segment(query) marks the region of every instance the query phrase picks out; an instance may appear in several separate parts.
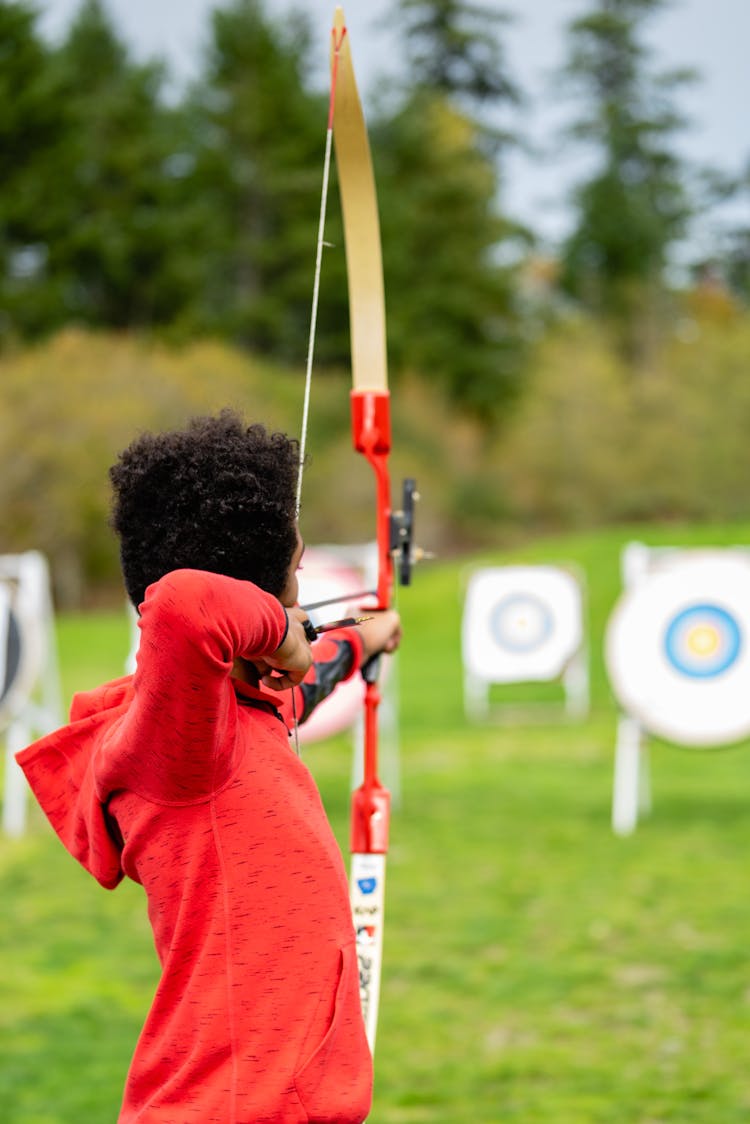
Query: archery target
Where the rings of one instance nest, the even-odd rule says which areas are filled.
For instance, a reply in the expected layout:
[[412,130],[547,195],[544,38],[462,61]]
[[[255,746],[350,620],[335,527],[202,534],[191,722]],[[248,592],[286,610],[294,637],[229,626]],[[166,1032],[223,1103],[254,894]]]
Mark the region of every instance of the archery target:
[[623,595],[610,618],[605,643],[605,657],[613,690],[620,704],[650,732],[676,742],[697,747],[725,744],[750,736],[750,693],[747,686],[750,669],[750,561],[736,552],[679,552],[652,570]]
[[669,663],[679,672],[689,677],[708,678],[719,676],[729,669],[740,654],[742,635],[739,624],[733,615],[725,609],[715,604],[699,604],[690,606],[678,612],[669,623],[664,638],[665,655]]
[[1,612],[2,620],[0,627],[0,707],[2,705],[12,688],[17,676],[21,656],[20,633],[17,618],[7,604]]
[[493,608],[490,621],[490,629],[497,645],[511,652],[526,653],[533,651],[545,643],[554,626],[553,617],[548,607],[535,593],[510,593]]
[[1,581],[0,586],[0,730],[8,724],[27,701],[40,670],[43,642],[40,632],[39,622],[24,613],[18,602],[16,583]]
[[[302,606],[342,595],[342,591],[357,591],[363,587],[363,574],[354,567],[343,564],[337,557],[314,548],[306,548],[299,576],[299,602]],[[364,694],[364,682],[359,674],[338,684],[330,696],[315,709],[309,719],[299,726],[299,741],[304,744],[320,740],[351,727],[361,711]],[[340,602],[310,612],[309,617],[316,626],[335,619],[363,615],[361,597],[354,605]]]
[[582,598],[578,582],[570,573],[552,566],[510,566],[480,570],[473,574],[467,590],[463,622],[463,651],[466,670],[486,682],[505,683],[557,679],[582,643]]

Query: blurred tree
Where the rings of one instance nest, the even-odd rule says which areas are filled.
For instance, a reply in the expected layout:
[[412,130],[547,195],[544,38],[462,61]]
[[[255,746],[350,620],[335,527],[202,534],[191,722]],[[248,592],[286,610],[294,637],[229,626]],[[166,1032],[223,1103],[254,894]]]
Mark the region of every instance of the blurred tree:
[[[747,221],[739,222],[735,220],[724,232],[721,241],[721,256],[719,264],[720,270],[731,291],[746,305],[750,304],[750,225]],[[748,161],[741,173],[727,181],[725,197],[736,203],[744,203],[746,212],[750,201],[750,161]]]
[[750,304],[750,227],[745,226],[735,229],[731,234],[729,247],[726,254],[726,271],[728,282],[732,291],[740,297],[746,305]]
[[[59,606],[76,607],[94,590],[121,590],[116,541],[108,526],[110,492],[107,473],[117,454],[140,431],[183,425],[190,416],[230,406],[276,430],[297,433],[300,420],[300,368],[268,363],[217,341],[192,342],[182,347],[130,333],[104,333],[68,329],[37,345],[0,356],[0,553],[40,548],[50,557]],[[426,541],[441,553],[457,547],[457,532],[452,510],[461,503],[461,526],[469,533],[477,520],[470,521],[466,499],[473,491],[466,474],[494,492],[493,478],[482,473],[476,455],[475,426],[448,407],[428,383],[409,378],[401,389],[401,406],[394,420],[394,477],[413,472],[433,497],[421,528]],[[305,480],[304,513],[305,534],[312,540],[334,542],[366,541],[372,534],[372,480],[365,464],[352,454],[348,407],[349,379],[328,377],[317,383],[309,433],[315,468]],[[445,463],[451,463],[450,481],[446,478]]]
[[219,344],[203,342],[178,349],[128,333],[91,333],[71,328],[42,343],[0,357],[0,547],[0,553],[36,548],[50,556],[59,605],[78,606],[87,589],[100,582],[119,584],[116,541],[108,525],[110,494],[108,471],[118,452],[140,431],[184,424],[188,417],[230,405],[239,409],[251,405],[253,417],[275,428],[285,427],[298,411],[298,389],[291,379]]
[[613,323],[623,355],[633,363],[643,356],[655,315],[662,309],[669,252],[685,230],[690,213],[683,163],[673,147],[674,136],[687,122],[674,106],[674,93],[696,76],[689,69],[655,74],[650,67],[651,53],[639,38],[644,21],[664,7],[670,0],[596,0],[590,13],[573,20],[569,28],[570,55],[564,72],[574,92],[580,95],[584,112],[568,133],[575,140],[583,142],[596,154],[597,166],[574,192],[575,227],[565,246],[561,284],[590,310]]
[[65,111],[55,87],[49,53],[35,33],[35,11],[28,4],[3,1],[0,5],[0,309],[0,339],[43,326],[47,315],[44,301],[29,302],[27,294],[45,271],[50,231],[49,209],[53,198],[55,157],[59,152]]
[[183,189],[184,155],[180,113],[165,108],[160,99],[164,73],[158,64],[134,65],[99,0],[84,0],[56,59],[58,91],[65,107],[67,125],[54,214],[57,229],[49,254],[49,275],[59,290],[62,322],[73,320],[97,326],[134,327],[168,323],[176,317],[190,297],[196,278],[187,253],[197,253],[202,222],[194,217]]
[[402,38],[409,62],[410,85],[462,99],[470,104],[506,103],[517,104],[520,100],[520,92],[508,69],[499,30],[513,18],[506,12],[464,0],[401,0],[392,15],[403,29]]
[[521,94],[507,67],[501,33],[509,18],[504,12],[464,0],[404,0],[392,10],[409,63],[400,106],[374,130],[376,157],[381,163],[381,200],[386,275],[394,313],[389,316],[392,355],[397,365],[420,370],[439,383],[451,399],[491,426],[505,411],[518,386],[523,346],[517,290],[517,262],[529,234],[503,214],[499,201],[503,153],[517,141],[512,131],[489,124],[520,105]]
[[492,426],[502,415],[518,387],[521,353],[519,314],[516,301],[516,267],[503,264],[501,249],[523,233],[496,212],[497,179],[494,164],[480,151],[474,125],[443,98],[420,90],[402,106],[399,114],[376,130],[376,150],[381,164],[380,193],[387,295],[390,303],[389,334],[391,356],[396,366],[422,372],[454,402]]
[[325,129],[325,106],[320,97],[306,92],[305,81],[310,41],[307,20],[300,16],[274,21],[268,16],[261,0],[236,0],[212,14],[212,36],[205,74],[192,93],[190,105],[196,148],[196,167],[189,179],[190,190],[205,201],[210,232],[200,314],[202,325],[263,353],[299,361],[305,352],[311,295],[315,236]]

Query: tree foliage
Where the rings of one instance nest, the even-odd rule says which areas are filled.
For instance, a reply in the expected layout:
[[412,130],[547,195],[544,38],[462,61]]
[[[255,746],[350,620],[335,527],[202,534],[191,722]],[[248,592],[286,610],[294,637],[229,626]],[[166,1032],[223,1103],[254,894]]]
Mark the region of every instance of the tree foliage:
[[63,146],[60,139],[64,122],[64,108],[56,88],[47,53],[36,34],[34,11],[25,4],[0,3],[0,308],[0,337],[15,332],[29,332],[46,325],[49,317],[48,303],[43,294],[28,295],[32,282],[45,267],[52,228],[49,212],[53,202],[52,184],[58,156]]
[[410,65],[410,85],[484,106],[488,103],[519,103],[520,91],[510,72],[502,42],[501,30],[511,18],[507,12],[463,0],[403,0],[393,14],[403,24],[404,40]]
[[624,355],[635,360],[640,353],[647,310],[653,312],[665,290],[665,274],[670,250],[684,232],[690,212],[682,164],[674,145],[674,137],[686,122],[675,106],[675,92],[694,77],[690,71],[656,72],[651,65],[651,54],[642,41],[643,22],[664,7],[666,0],[596,0],[590,12],[572,21],[569,30],[570,53],[566,69],[567,79],[581,100],[582,114],[569,130],[573,139],[584,142],[595,153],[596,167],[574,193],[575,226],[564,248],[562,284],[587,308],[615,323]]
[[3,512],[1,553],[34,547],[47,553],[53,566],[56,593],[61,604],[79,604],[85,586],[118,579],[115,539],[108,527],[109,497],[108,468],[138,431],[182,425],[191,415],[215,411],[227,404],[241,409],[251,403],[256,419],[274,427],[289,419],[273,371],[243,360],[241,356],[215,344],[203,343],[179,352],[161,345],[147,346],[134,337],[107,336],[68,329],[46,343],[0,359],[0,508]]
[[[727,287],[746,307],[750,305],[750,221],[734,217],[730,222],[724,222],[710,262],[700,264],[712,274],[717,275]],[[746,162],[739,175],[722,177],[719,191],[720,201],[743,205],[746,213],[750,198],[750,161]]]
[[[249,420],[297,436],[304,377],[301,369],[268,364],[217,341],[203,341],[177,347],[128,335],[95,333],[68,329],[42,344],[0,357],[0,553],[39,549],[50,556],[58,605],[79,606],[87,590],[121,590],[115,538],[108,528],[109,500],[108,468],[137,432],[183,425],[190,416],[233,406]],[[317,384],[309,434],[312,466],[306,475],[302,517],[303,533],[312,541],[367,542],[374,534],[373,476],[363,459],[352,454],[349,414],[350,380],[339,373]],[[423,539],[435,550],[446,550],[454,535],[446,515],[454,499],[443,478],[446,449],[457,440],[455,463],[471,465],[465,429],[429,387],[410,379],[394,412],[394,480],[410,471],[422,481],[434,498],[421,521]]]
[[674,329],[651,354],[646,378],[632,379],[628,365],[613,350],[601,326],[586,318],[557,328],[542,341],[533,359],[528,391],[501,446],[497,449],[491,476],[509,500],[506,518],[510,524],[542,530],[633,522],[718,521],[747,517],[750,507],[745,481],[750,467],[750,448],[745,437],[750,420],[750,383],[745,375],[750,358],[750,319],[729,302],[696,292],[682,309]]
[[516,139],[512,131],[499,131],[488,123],[502,111],[514,110],[522,99],[507,62],[502,33],[510,17],[505,12],[463,0],[404,0],[393,13],[402,22],[409,67],[405,92],[397,111],[380,124],[374,138],[383,163],[383,219],[386,271],[390,290],[401,295],[390,341],[396,364],[430,373],[451,400],[491,425],[505,414],[518,389],[523,348],[516,265],[527,233],[502,212],[500,191],[504,152]]
[[[198,80],[176,102],[167,100],[164,68],[132,59],[100,0],[82,0],[62,44],[53,46],[40,39],[31,2],[0,0],[0,344],[36,340],[72,323],[103,329],[149,331],[183,341],[211,334],[275,361],[301,365],[306,354],[327,107],[325,95],[312,84],[312,42],[308,17],[281,18],[269,0],[226,0],[214,9],[207,31],[207,49]],[[530,330],[518,266],[531,237],[505,212],[503,191],[508,149],[517,139],[512,125],[521,97],[505,52],[506,12],[475,0],[405,0],[391,12],[409,61],[405,74],[376,109],[367,102],[383,234],[391,366],[396,381],[406,372],[423,372],[452,404],[492,425],[523,386],[523,363]],[[675,99],[687,75],[656,72],[642,40],[642,26],[667,0],[590,0],[591,10],[571,23],[568,78],[582,101],[571,134],[597,154],[597,168],[578,185],[575,227],[564,249],[560,281],[565,292],[586,309],[616,325],[621,351],[631,360],[643,357],[645,342],[669,291],[667,264],[690,211],[684,171],[673,147],[682,120]],[[316,350],[319,370],[334,371],[348,362],[345,262],[333,171]],[[737,292],[747,287],[747,238],[738,229],[722,264]]]
[[396,366],[426,373],[449,399],[490,424],[500,418],[518,389],[521,350],[515,270],[499,262],[494,254],[521,233],[497,212],[495,170],[477,143],[477,128],[440,94],[419,91],[377,135],[383,171],[381,182],[382,220],[387,291],[400,295],[395,317],[391,317],[390,349]]
[[[419,542],[443,556],[477,545],[510,541],[519,534],[630,521],[720,520],[750,517],[750,500],[744,483],[750,469],[747,433],[750,422],[750,316],[697,292],[684,310],[677,329],[652,357],[648,378],[633,380],[596,322],[584,318],[555,328],[540,341],[530,359],[526,392],[499,436],[490,438],[480,422],[458,412],[437,394],[432,376],[406,378],[395,400],[393,478],[414,473],[428,502],[419,509]],[[0,358],[0,507],[3,517],[0,553],[40,548],[51,558],[58,604],[78,605],[85,590],[120,587],[115,541],[107,526],[109,502],[107,468],[137,431],[183,424],[189,416],[233,405],[249,418],[293,434],[298,430],[302,381],[300,369],[266,365],[222,344],[203,342],[176,349],[126,336],[68,331],[39,346]],[[351,451],[347,388],[350,381],[338,375],[318,384],[309,445],[313,460],[306,476],[302,523],[308,541],[367,541],[373,532],[372,474]]]
[[[47,48],[34,33],[32,10],[17,4],[0,4],[0,49],[13,56],[13,67],[3,73],[14,88],[0,93],[0,113],[14,112],[24,158],[0,188],[0,206],[7,249],[1,283],[7,292],[5,334],[33,338],[72,321],[95,326],[138,328],[167,323],[178,315],[189,287],[183,268],[189,232],[189,208],[181,208],[170,162],[178,132],[174,113],[162,103],[163,72],[156,64],[134,65],[99,0],[84,0],[60,48]],[[24,50],[18,49],[17,34],[24,26]],[[9,32],[9,23],[15,22],[16,40]],[[3,151],[14,152],[10,138]]]
[[186,233],[169,164],[173,151],[172,114],[161,104],[162,70],[154,64],[134,65],[98,0],[85,0],[54,60],[60,94],[66,108],[66,143],[61,158],[62,181],[66,187],[57,210],[58,230],[49,255],[49,271],[59,288],[64,317],[98,327],[142,327],[165,322],[178,311],[185,288],[177,282],[175,265]]
[[[0,82],[0,121],[9,173],[0,187],[0,264],[6,337],[36,338],[72,322],[97,328],[157,330],[182,339],[210,333],[278,361],[302,363],[307,347],[327,100],[309,86],[311,30],[306,17],[280,19],[263,0],[230,0],[213,10],[202,74],[178,104],[167,104],[161,65],[133,62],[100,0],[83,0],[60,47],[46,46],[37,35],[31,6],[0,0],[0,49],[9,59]],[[489,420],[501,412],[518,379],[519,327],[511,271],[497,262],[516,231],[498,209],[497,145],[490,156],[487,127],[470,104],[515,104],[517,93],[505,66],[498,24],[468,3],[421,2],[406,6],[400,17],[414,33],[418,61],[387,113],[368,110],[383,220],[393,371],[424,366],[453,400]],[[321,370],[348,361],[347,302],[341,224],[334,190],[330,202],[317,349]]]
[[258,0],[236,0],[212,14],[212,31],[206,68],[189,101],[195,141],[195,172],[189,179],[189,190],[205,201],[210,235],[204,242],[205,276],[198,317],[199,324],[244,345],[279,358],[298,359],[304,354],[303,342],[309,311],[325,112],[321,97],[308,91],[305,84],[310,29],[301,17],[291,23],[271,20]]

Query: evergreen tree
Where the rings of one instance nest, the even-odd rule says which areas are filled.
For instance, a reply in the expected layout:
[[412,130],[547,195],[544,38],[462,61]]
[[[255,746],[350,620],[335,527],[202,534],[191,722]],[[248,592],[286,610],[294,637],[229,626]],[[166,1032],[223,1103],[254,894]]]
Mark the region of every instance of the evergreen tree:
[[663,8],[668,0],[596,0],[592,12],[573,21],[569,29],[570,53],[565,74],[583,102],[583,114],[570,130],[571,138],[583,142],[596,153],[597,165],[592,175],[578,186],[574,195],[575,227],[564,248],[562,286],[593,312],[614,322],[624,354],[635,361],[642,351],[647,318],[661,305],[670,250],[684,233],[690,212],[683,165],[673,146],[675,135],[686,123],[674,104],[674,93],[695,75],[686,70],[655,74],[651,66],[651,54],[639,36],[645,20]]
[[20,334],[43,327],[47,313],[44,301],[31,299],[46,271],[51,229],[50,210],[54,200],[56,157],[59,152],[64,119],[62,103],[55,86],[49,53],[35,31],[35,12],[28,4],[3,1],[0,5],[0,309],[0,338]]
[[391,310],[389,318],[392,355],[397,365],[416,368],[438,380],[452,400],[490,424],[502,414],[518,386],[522,345],[517,289],[517,268],[502,263],[516,256],[527,233],[503,214],[500,205],[501,160],[505,146],[516,142],[513,134],[488,124],[505,111],[515,110],[522,97],[507,68],[501,33],[508,17],[503,12],[463,0],[406,0],[394,10],[409,59],[408,78],[400,110],[375,132],[376,152],[382,159],[381,193],[385,264]]
[[519,89],[511,77],[506,63],[500,30],[511,18],[503,11],[463,0],[403,0],[393,12],[403,26],[403,38],[410,64],[410,84],[483,106],[488,103],[517,103],[520,99]]
[[726,261],[725,270],[728,283],[731,289],[743,302],[746,306],[750,304],[750,227],[744,226],[733,231],[731,235],[729,248],[726,253]]
[[500,249],[523,234],[496,211],[497,179],[494,165],[481,151],[473,124],[442,98],[421,92],[408,101],[395,118],[381,125],[374,135],[376,154],[381,165],[380,192],[391,357],[397,367],[415,369],[434,380],[451,400],[491,425],[500,417],[517,390],[521,355],[521,342],[516,294],[516,269],[500,263]]
[[[735,221],[729,224],[721,240],[721,259],[719,263],[720,270],[730,289],[746,306],[750,304],[750,225],[746,222]],[[723,199],[745,204],[745,211],[750,201],[750,161],[742,172],[728,181]]]
[[131,327],[168,323],[176,317],[189,299],[193,280],[184,263],[188,247],[194,252],[199,248],[190,236],[197,233],[181,207],[179,175],[180,142],[179,115],[162,107],[163,70],[159,64],[134,65],[99,0],[84,1],[57,56],[58,88],[66,110],[65,152],[56,211],[56,237],[50,249],[49,271],[59,290],[62,317],[98,326]]
[[268,17],[261,0],[236,0],[213,13],[211,42],[205,75],[194,91],[191,104],[196,140],[197,163],[190,187],[208,203],[211,233],[200,316],[202,324],[254,349],[295,362],[304,357],[309,318],[315,236],[325,129],[325,105],[321,98],[306,92],[305,81],[310,34],[302,17],[275,22]]

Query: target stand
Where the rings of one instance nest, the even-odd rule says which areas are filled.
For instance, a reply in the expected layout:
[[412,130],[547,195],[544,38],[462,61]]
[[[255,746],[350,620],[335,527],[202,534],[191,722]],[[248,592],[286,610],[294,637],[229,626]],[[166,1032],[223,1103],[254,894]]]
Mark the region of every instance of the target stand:
[[14,755],[36,738],[52,731],[62,722],[62,704],[48,566],[45,557],[36,550],[17,555],[0,555],[0,730],[5,742],[5,776],[2,823],[5,834],[14,838],[23,835],[26,819],[27,784]]
[[589,703],[588,657],[585,639],[583,583],[581,578],[566,568],[542,565],[489,567],[473,571],[467,581],[462,627],[462,648],[464,671],[464,705],[467,718],[474,721],[549,716],[550,703],[538,702],[525,705],[502,704],[492,705],[490,695],[493,685],[560,682],[564,692],[564,713],[566,717],[579,718],[587,714]]
[[746,688],[750,671],[750,550],[739,547],[717,549],[649,548],[640,543],[629,543],[622,552],[623,593],[610,618],[605,637],[605,659],[612,688],[620,707],[613,779],[612,824],[615,834],[632,834],[641,815],[651,811],[651,794],[648,739],[650,734],[685,747],[700,749],[734,744],[750,736],[750,691]]

